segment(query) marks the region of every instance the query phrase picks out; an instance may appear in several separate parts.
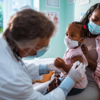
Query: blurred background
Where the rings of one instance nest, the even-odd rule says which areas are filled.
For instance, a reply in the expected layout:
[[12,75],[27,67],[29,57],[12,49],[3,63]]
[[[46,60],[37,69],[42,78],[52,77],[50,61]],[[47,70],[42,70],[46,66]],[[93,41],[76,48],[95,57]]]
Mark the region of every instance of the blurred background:
[[64,40],[66,28],[70,22],[71,23],[73,21],[80,21],[80,20],[84,15],[90,6],[94,5],[96,3],[100,2],[100,0],[0,0],[0,33],[2,34],[5,30],[6,29],[9,18],[18,11],[26,7],[26,8],[29,7],[33,9],[43,13],[54,22],[57,26],[57,31],[55,32],[55,36],[51,39],[50,46],[49,50],[46,52],[47,53],[40,58],[52,58],[61,57],[62,59],[64,52],[65,54],[66,48],[66,47],[64,43]]

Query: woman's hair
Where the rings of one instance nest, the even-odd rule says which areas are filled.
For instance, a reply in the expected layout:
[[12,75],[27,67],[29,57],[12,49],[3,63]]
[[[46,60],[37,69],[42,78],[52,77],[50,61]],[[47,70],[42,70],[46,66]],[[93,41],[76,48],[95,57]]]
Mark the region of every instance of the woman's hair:
[[80,22],[81,22],[87,25],[89,21],[89,15],[91,15],[94,11],[96,9],[100,9],[100,3],[98,3],[94,5],[89,8],[89,11],[88,9],[85,15],[84,15]]
[[79,30],[80,28],[80,33],[81,37],[86,38],[87,38],[87,34],[88,30],[87,26],[83,23],[81,22],[75,22],[77,21],[70,23],[73,24],[77,27],[78,27]]
[[55,27],[53,23],[44,15],[41,13],[29,8],[30,9],[25,9],[18,12],[10,18],[9,23],[8,21],[8,26],[4,33],[3,34],[3,35],[7,41],[10,46],[13,50],[18,48],[18,44],[23,44],[23,47],[25,47],[25,44],[28,44],[29,46],[30,42],[31,41],[32,41],[38,38],[50,38],[52,36],[55,29]]

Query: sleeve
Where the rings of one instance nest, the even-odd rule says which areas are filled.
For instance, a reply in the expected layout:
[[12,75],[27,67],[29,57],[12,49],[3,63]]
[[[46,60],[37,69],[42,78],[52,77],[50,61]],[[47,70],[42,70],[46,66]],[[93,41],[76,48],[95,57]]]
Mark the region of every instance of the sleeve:
[[97,65],[95,72],[95,76],[96,74],[99,78],[100,76],[100,60],[99,62],[98,60]]
[[63,77],[59,78],[60,82],[61,82],[66,78],[61,78]]
[[[54,90],[48,94],[46,95],[44,95],[34,90],[32,84],[28,83],[30,84],[28,84],[27,85],[28,81],[25,85],[24,82],[20,84],[17,82],[14,84],[9,84],[8,82],[7,86],[6,84],[4,88],[2,88],[2,92],[0,92],[0,100],[65,100],[65,96],[63,90],[59,88],[58,88]],[[56,96],[55,94],[56,92]]]
[[74,49],[70,54],[71,59],[76,56],[82,56],[82,55],[79,50],[80,49]]
[[68,94],[75,84],[75,82],[68,76],[67,76],[60,85],[59,87],[62,89],[66,97]]
[[47,70],[47,65],[45,64],[46,65],[40,64],[39,67],[39,75],[48,74],[49,72]]
[[[43,95],[40,93],[34,90],[33,91],[32,96],[29,97],[32,97],[28,99],[31,100],[31,99],[34,100],[65,100],[65,95],[64,94],[66,90],[66,97],[67,95],[71,89],[72,89],[75,84],[75,82],[69,77],[67,77],[65,81],[66,82],[62,82],[67,84],[65,84],[64,83],[62,87],[58,87],[49,93],[45,95]],[[55,94],[56,92],[56,96]],[[25,98],[24,100],[26,100]],[[65,87],[65,88],[64,89],[64,87]],[[60,95],[59,96],[59,94],[60,94]]]
[[[43,68],[41,69],[40,68],[39,65],[33,64],[35,63],[29,64],[25,63],[26,67],[26,69],[27,69],[30,76],[32,80],[42,80],[43,76],[39,74],[41,73],[38,73],[42,71]],[[38,71],[40,70],[41,70],[41,71]]]
[[100,41],[99,37],[97,37],[96,42],[96,48],[98,55],[97,66],[95,72],[95,76],[96,74],[99,78],[100,76]]

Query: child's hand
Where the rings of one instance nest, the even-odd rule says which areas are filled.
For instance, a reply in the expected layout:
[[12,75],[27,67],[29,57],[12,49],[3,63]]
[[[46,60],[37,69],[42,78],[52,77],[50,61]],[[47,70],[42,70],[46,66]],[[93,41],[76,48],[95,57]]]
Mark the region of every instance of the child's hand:
[[65,67],[65,63],[64,60],[58,57],[57,57],[55,61],[54,62],[54,66],[56,66],[58,68],[64,68]]
[[61,84],[59,83],[61,83],[59,79],[55,77],[49,84],[47,88],[47,93],[51,92],[53,90]]

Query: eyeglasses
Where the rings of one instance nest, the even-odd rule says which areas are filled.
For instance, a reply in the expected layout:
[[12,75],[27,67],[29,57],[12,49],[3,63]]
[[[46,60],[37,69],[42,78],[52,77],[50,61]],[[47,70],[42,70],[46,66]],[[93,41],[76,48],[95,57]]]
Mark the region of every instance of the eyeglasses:
[[49,46],[50,45],[46,46],[39,50],[45,50],[46,52],[49,48]]
[[[46,51],[49,49],[49,45],[44,47],[40,49],[38,49],[38,52],[39,51],[43,50]],[[37,49],[33,48],[33,49],[37,51],[37,50]],[[41,48],[37,46],[35,46],[39,48]]]

